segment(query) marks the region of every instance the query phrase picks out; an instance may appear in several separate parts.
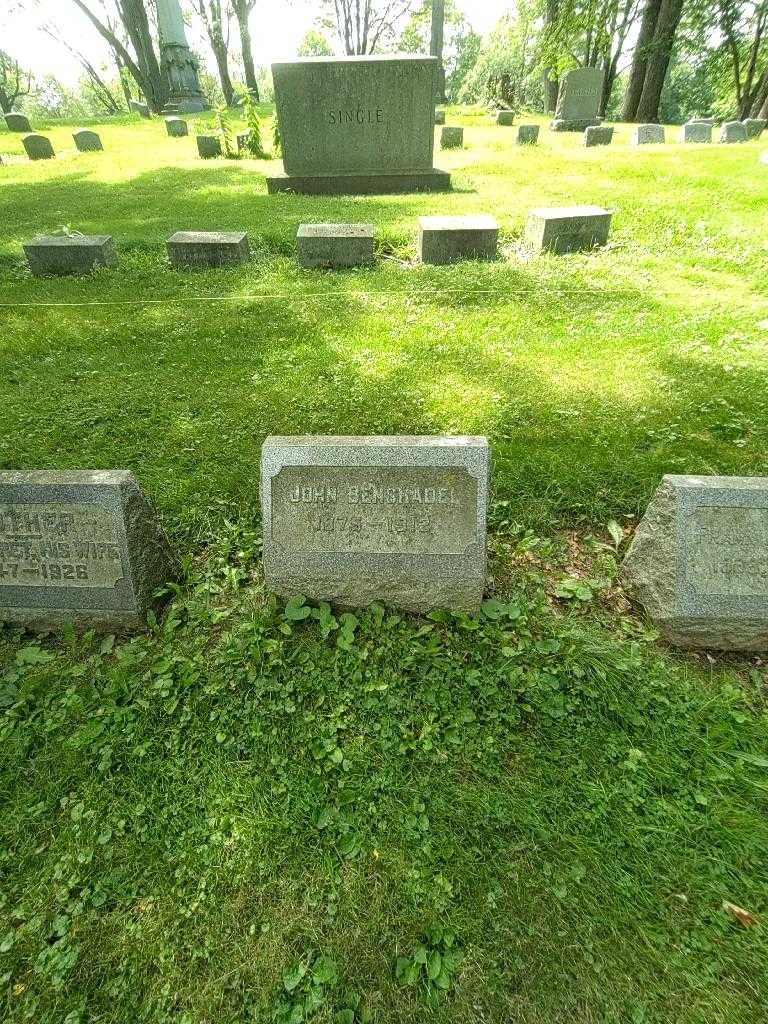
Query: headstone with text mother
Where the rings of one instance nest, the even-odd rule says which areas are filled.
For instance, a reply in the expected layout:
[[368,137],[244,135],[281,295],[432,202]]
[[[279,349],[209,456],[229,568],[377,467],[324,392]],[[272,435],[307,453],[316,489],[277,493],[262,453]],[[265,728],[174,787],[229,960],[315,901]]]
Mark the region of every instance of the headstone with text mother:
[[272,64],[277,113],[283,152],[284,174],[267,178],[269,193],[288,191],[310,194],[366,194],[449,190],[450,175],[433,167],[437,58],[418,55],[380,56],[304,59]]

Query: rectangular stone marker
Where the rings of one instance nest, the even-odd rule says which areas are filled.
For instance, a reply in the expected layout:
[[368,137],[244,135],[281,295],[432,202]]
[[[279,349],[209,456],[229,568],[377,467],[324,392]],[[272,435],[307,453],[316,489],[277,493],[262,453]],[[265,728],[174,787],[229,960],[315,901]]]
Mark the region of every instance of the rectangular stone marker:
[[747,142],[747,133],[745,125],[739,121],[730,121],[724,123],[721,128],[720,142],[725,144],[743,142]]
[[199,156],[204,159],[216,158],[222,156],[221,140],[219,135],[197,135],[197,145]]
[[27,133],[31,132],[31,126],[28,118],[21,113],[12,111],[4,115],[6,126],[9,131]]
[[540,130],[538,124],[523,124],[518,127],[517,136],[517,144],[522,145],[533,145],[537,144]]
[[374,246],[375,230],[372,224],[305,224],[300,226],[297,235],[298,261],[303,268],[345,268],[371,264],[374,260]]
[[595,125],[585,128],[585,146],[589,147],[610,145],[613,138],[614,128],[600,125],[594,126]]
[[639,526],[623,566],[624,580],[631,594],[646,610],[668,642],[686,647],[731,650],[768,650],[768,478],[665,475]]
[[665,142],[665,130],[663,126],[655,123],[650,123],[637,126],[632,133],[631,141],[633,145],[662,144]]
[[602,119],[598,114],[602,95],[603,81],[603,71],[598,68],[582,68],[569,71],[561,79],[555,116],[550,128],[555,131],[585,131],[587,127],[600,124]]
[[31,161],[52,159],[56,156],[51,143],[47,137],[33,133],[24,136],[22,142],[28,157]]
[[249,240],[246,232],[208,232],[178,231],[167,240],[168,255],[172,266],[181,269],[208,267],[216,267],[247,262],[250,255]]
[[488,499],[489,452],[486,437],[359,437],[307,436],[299,437],[268,437],[263,446],[261,493],[266,587],[284,597],[302,595],[347,606],[363,606],[379,601],[422,612],[441,606],[470,612],[480,607],[486,574],[486,515]]
[[441,110],[435,110],[435,125],[444,125],[446,120],[446,115],[445,111]]
[[512,126],[514,123],[514,111],[510,110],[498,110],[496,117],[496,124],[499,126]]
[[712,127],[710,124],[701,122],[689,122],[680,127],[680,143],[711,143],[712,139]]
[[73,137],[77,150],[82,152],[103,151],[103,146],[100,137],[96,132],[85,129],[81,129],[73,133]]
[[766,126],[766,120],[750,118],[743,121],[748,140],[760,138],[761,135]]
[[463,147],[464,139],[464,131],[463,127],[455,126],[442,127],[441,136],[441,149],[459,148]]
[[252,133],[251,130],[244,130],[236,134],[236,141],[238,152],[242,152],[248,149],[250,142]]
[[91,273],[99,267],[107,267],[116,264],[117,257],[112,236],[104,235],[93,236],[85,235],[72,235],[68,236],[39,236],[23,244],[31,273],[36,276],[59,275],[82,275]]
[[464,215],[462,216],[424,216],[419,218],[418,247],[419,257],[423,263],[440,265],[466,259],[493,259],[497,256],[499,228],[496,219],[489,215]]
[[165,117],[167,136],[176,138],[187,137],[189,133],[188,124],[183,118],[173,116]]
[[587,250],[607,244],[612,214],[600,206],[587,206],[534,208],[529,212],[525,233],[526,241],[538,251],[548,251],[558,254]]
[[285,175],[267,178],[268,192],[290,191],[312,194],[354,194],[448,190],[451,176],[433,168],[435,108],[434,101],[438,63],[435,57],[400,55],[336,58],[311,58],[272,65],[277,112],[280,125]]
[[0,621],[40,629],[56,629],[66,624],[109,631],[120,631],[143,627],[156,590],[175,576],[173,559],[169,547],[132,473],[125,471],[34,471],[30,472],[0,472]]

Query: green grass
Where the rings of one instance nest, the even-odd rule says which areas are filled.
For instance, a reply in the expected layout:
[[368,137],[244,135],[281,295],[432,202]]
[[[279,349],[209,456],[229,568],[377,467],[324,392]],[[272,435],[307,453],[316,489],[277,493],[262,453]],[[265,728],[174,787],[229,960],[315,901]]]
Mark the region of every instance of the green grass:
[[[70,635],[40,640],[7,628],[0,639],[0,1018],[15,1022],[227,1024],[307,1019],[555,1024],[760,1024],[768,1001],[766,677],[762,660],[674,655],[625,605],[605,527],[610,518],[630,528],[664,472],[765,473],[768,432],[765,362],[768,345],[768,180],[758,144],[631,149],[623,124],[611,149],[584,149],[578,137],[544,134],[538,148],[521,148],[477,111],[450,111],[448,121],[466,124],[466,149],[436,154],[456,184],[452,195],[351,198],[266,197],[264,174],[280,164],[197,160],[194,139],[168,140],[159,121],[103,124],[104,154],[75,154],[69,127],[51,126],[56,162],[0,166],[0,468],[130,467],[142,481],[184,561],[184,577],[160,623],[130,642]],[[479,618],[417,618],[375,608],[357,616],[353,638],[322,613],[297,623],[264,596],[259,567],[258,458],[267,433],[487,433],[494,452],[490,592],[497,598]],[[426,269],[413,264],[416,216],[423,213],[494,212],[503,227],[502,260]],[[596,202],[615,210],[611,244],[605,251],[557,258],[527,255],[519,240],[531,205]],[[32,280],[19,251],[24,238],[63,227],[115,235],[121,264],[85,280]],[[377,224],[380,258],[375,269],[336,274],[300,272],[292,255],[299,222],[360,219]],[[248,229],[255,256],[241,269],[180,275],[167,266],[163,242],[175,229]],[[583,602],[556,597],[558,582],[576,576],[588,580]],[[758,924],[745,928],[721,908],[725,900],[750,910]],[[21,153],[20,137],[0,132],[0,153]]]

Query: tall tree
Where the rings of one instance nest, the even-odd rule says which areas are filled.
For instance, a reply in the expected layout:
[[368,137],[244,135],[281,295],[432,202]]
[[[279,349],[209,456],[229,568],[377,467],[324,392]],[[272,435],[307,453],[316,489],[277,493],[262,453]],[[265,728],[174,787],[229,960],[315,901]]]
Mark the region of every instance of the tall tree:
[[412,10],[418,0],[323,0],[324,6],[331,11],[342,47],[347,55],[362,55],[374,53],[381,46],[394,39],[399,24]]
[[0,108],[5,114],[14,109],[15,103],[22,97],[30,94],[32,90],[33,77],[31,72],[23,69],[18,61],[5,52],[0,51]]
[[241,43],[242,58],[247,87],[254,100],[259,101],[259,91],[252,51],[252,45],[250,29],[250,17],[256,5],[256,0],[230,0],[234,12],[237,19]]
[[683,0],[646,0],[642,16],[639,35],[635,49],[622,114],[622,120],[652,122],[658,121],[659,104],[683,7]]
[[229,69],[229,23],[230,9],[222,4],[222,0],[192,0],[192,6],[203,22],[217,66],[220,81],[226,104],[232,107],[235,97],[235,92],[232,82]]

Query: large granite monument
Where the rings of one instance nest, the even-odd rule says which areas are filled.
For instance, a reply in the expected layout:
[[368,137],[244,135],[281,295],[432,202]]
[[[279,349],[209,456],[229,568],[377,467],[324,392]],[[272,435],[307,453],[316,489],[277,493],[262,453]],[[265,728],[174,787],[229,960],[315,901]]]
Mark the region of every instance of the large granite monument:
[[639,526],[622,568],[627,589],[645,609],[668,642],[685,647],[733,650],[768,650],[768,478],[665,475]]
[[603,70],[598,68],[579,68],[567,72],[561,80],[555,116],[550,128],[555,131],[565,131],[584,132],[588,127],[601,125],[602,121],[599,112],[603,86]]
[[206,110],[209,106],[200,86],[197,61],[190,50],[186,36],[185,26],[179,0],[156,0],[158,33],[160,41],[161,59],[161,69],[168,88],[168,113],[191,113]]
[[479,437],[369,436],[365,437],[299,436],[267,438],[263,446],[261,492],[266,587],[287,598],[300,595],[346,606],[365,606],[376,599],[419,612],[441,606],[470,611],[479,607],[485,582],[489,458],[487,438]]
[[313,194],[361,194],[447,190],[450,186],[450,175],[433,167],[436,57],[399,55],[334,58],[319,57],[274,64],[272,68],[285,174],[267,178],[269,193],[288,191]]
[[132,473],[124,471],[0,471],[0,621],[41,629],[54,629],[70,623],[78,627],[120,631],[144,626],[156,590],[175,575],[174,564],[168,545]]

